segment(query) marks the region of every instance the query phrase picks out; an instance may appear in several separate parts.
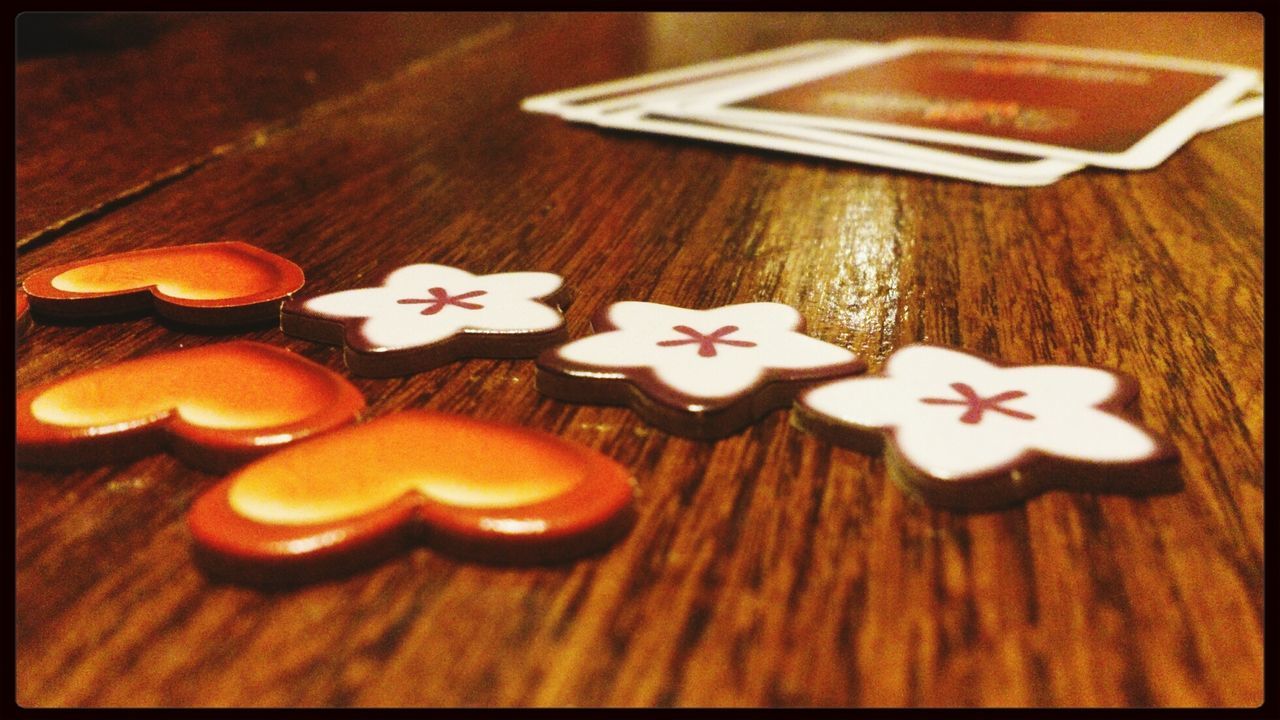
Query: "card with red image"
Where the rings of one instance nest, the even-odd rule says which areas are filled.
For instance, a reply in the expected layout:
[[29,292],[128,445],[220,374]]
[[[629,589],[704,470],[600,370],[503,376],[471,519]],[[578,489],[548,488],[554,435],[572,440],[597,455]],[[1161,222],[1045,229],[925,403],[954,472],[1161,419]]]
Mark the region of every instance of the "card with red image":
[[861,134],[919,143],[938,143],[979,150],[1022,154],[1121,169],[1145,169],[1157,165],[1195,134],[1210,126],[1261,81],[1252,69],[1185,59],[1035,44],[951,39],[915,39],[891,43],[878,52],[849,51],[797,67],[698,95],[667,99],[650,108],[687,119],[750,126],[788,127]]

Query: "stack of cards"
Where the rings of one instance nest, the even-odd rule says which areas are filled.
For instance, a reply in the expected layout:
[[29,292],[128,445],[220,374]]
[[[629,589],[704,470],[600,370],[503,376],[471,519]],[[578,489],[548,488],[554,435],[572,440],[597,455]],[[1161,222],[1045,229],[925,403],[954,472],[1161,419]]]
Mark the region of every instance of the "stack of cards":
[[880,44],[837,41],[814,42],[528,98],[521,104],[526,111],[551,113],[576,122],[755,147],[1001,185],[1043,186],[1087,165],[1133,170],[1155,167],[1197,133],[1263,114],[1262,81],[1257,71],[1241,67],[1165,57],[1024,43],[922,38]]

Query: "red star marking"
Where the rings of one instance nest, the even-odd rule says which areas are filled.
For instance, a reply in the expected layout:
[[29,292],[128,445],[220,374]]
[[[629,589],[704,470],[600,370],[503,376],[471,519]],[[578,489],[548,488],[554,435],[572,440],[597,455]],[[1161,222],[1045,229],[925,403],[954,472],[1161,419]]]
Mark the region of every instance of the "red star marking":
[[427,291],[432,297],[428,299],[410,298],[396,300],[398,304],[420,304],[425,303],[430,305],[419,313],[425,315],[432,315],[440,312],[445,306],[450,305],[470,310],[483,308],[483,305],[464,301],[469,298],[485,295],[486,291],[472,291],[453,296],[449,295],[445,289],[440,287],[433,287]]
[[751,341],[724,339],[724,336],[736,332],[739,328],[735,326],[724,326],[707,335],[687,326],[681,325],[671,328],[676,331],[689,336],[687,339],[676,339],[657,342],[657,346],[668,347],[697,343],[699,346],[698,355],[702,357],[714,357],[717,353],[715,345],[720,344],[741,347],[753,347],[757,344]]
[[1000,406],[1000,403],[1026,396],[1025,392],[1017,390],[1008,391],[986,398],[981,398],[972,387],[964,383],[957,382],[949,385],[961,395],[964,399],[923,398],[919,401],[927,404],[942,405],[958,405],[967,406],[965,413],[960,417],[961,422],[968,424],[976,424],[980,422],[985,411],[992,410],[1018,419],[1033,420],[1034,415]]

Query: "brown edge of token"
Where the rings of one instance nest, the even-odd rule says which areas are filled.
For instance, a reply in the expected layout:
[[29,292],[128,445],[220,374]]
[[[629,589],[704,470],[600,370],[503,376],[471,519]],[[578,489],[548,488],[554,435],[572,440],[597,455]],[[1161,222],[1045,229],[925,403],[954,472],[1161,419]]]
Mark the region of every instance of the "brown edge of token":
[[29,330],[32,325],[32,319],[30,309],[30,305],[27,294],[20,288],[16,289],[15,309],[16,313],[15,326],[15,337],[21,338]]
[[[213,579],[260,586],[291,585],[336,577],[382,561],[413,546],[413,519],[417,504],[411,495],[402,496],[386,507],[341,522],[287,526],[280,526],[257,523],[242,516],[229,505],[229,493],[234,477],[223,480],[195,500],[187,514],[187,527],[191,536],[194,560]],[[301,544],[306,551],[290,551]]]
[[[1007,463],[984,472],[948,480],[936,478],[909,462],[897,447],[895,427],[869,427],[835,420],[806,406],[802,393],[793,404],[792,425],[823,440],[869,455],[882,454],[889,476],[906,494],[930,504],[953,510],[977,512],[1002,509],[1052,490],[1115,494],[1144,495],[1178,491],[1182,486],[1178,450],[1167,440],[1141,428],[1157,445],[1147,459],[1110,463],[1072,460],[1029,449]],[[1069,366],[1104,371],[1116,379],[1116,390],[1107,398],[1091,407],[1138,425],[1136,414],[1127,409],[1135,406],[1140,386],[1132,375],[1104,367],[1090,364]],[[927,343],[912,343],[895,350],[893,354],[911,347],[939,348],[961,353],[1003,368],[1058,365],[1062,363],[1013,363],[994,359],[970,351]],[[888,378],[883,373],[867,377]]]
[[[279,255],[240,240],[224,240],[215,242],[142,249],[93,257],[39,270],[28,276],[23,282],[34,316],[56,320],[105,319],[146,311],[183,324],[202,327],[221,327],[260,324],[274,322],[282,302],[305,284],[305,275],[300,266]],[[206,300],[190,300],[165,295],[154,285],[139,288],[97,293],[78,293],[59,290],[52,285],[52,280],[64,272],[108,259],[133,255],[154,254],[175,248],[187,248],[199,246],[228,246],[263,263],[270,264],[282,278],[277,288],[247,296],[242,302],[230,304],[228,299]]]
[[[516,507],[474,508],[446,505],[411,490],[381,508],[333,522],[297,525],[262,523],[242,516],[230,506],[229,494],[237,476],[228,477],[197,498],[187,516],[196,561],[206,573],[217,579],[257,586],[288,586],[347,575],[370,567],[420,544],[459,558],[499,565],[525,565],[563,562],[600,552],[626,535],[636,520],[634,476],[620,464],[594,450],[545,433],[537,433],[568,447],[589,463],[586,479],[559,496]],[[551,517],[551,527],[544,532],[516,533],[483,529],[487,520]]]
[[[287,353],[291,361],[310,372],[321,373],[333,388],[333,394],[319,412],[293,424],[274,427],[266,434],[262,428],[229,431],[208,429],[185,422],[171,410],[148,422],[115,432],[94,432],[94,427],[50,425],[35,418],[30,409],[33,400],[48,389],[79,374],[73,373],[19,393],[16,399],[15,437],[17,465],[34,469],[65,469],[83,466],[120,463],[167,451],[185,464],[206,472],[222,473],[287,445],[355,422],[367,407],[364,398],[357,388],[339,374],[302,356],[273,345],[248,340],[237,340],[200,347],[208,348],[231,344],[247,346],[255,352]],[[264,435],[288,435],[286,441],[263,444],[260,439]],[[97,367],[79,372],[93,372]]]
[[[761,379],[742,393],[717,399],[695,398],[676,391],[660,381],[653,369],[646,366],[602,368],[563,359],[555,346],[544,351],[536,359],[536,386],[541,393],[558,400],[583,404],[623,406],[631,409],[647,422],[667,432],[696,440],[715,440],[736,434],[775,410],[786,408],[798,394],[815,383],[858,374],[866,370],[866,363],[855,354],[852,361],[812,369],[794,370],[766,368]],[[591,320],[593,335],[620,329],[608,319],[613,303],[598,311]],[[792,331],[803,334],[806,324],[802,315]]]
[[[343,347],[344,363],[353,374],[363,377],[397,377],[423,372],[466,358],[531,358],[546,349],[564,342],[567,338],[567,325],[563,316],[575,295],[562,276],[560,287],[547,295],[530,298],[555,310],[562,316],[556,327],[544,331],[503,333],[463,328],[462,332],[428,345],[381,352],[363,336],[362,330],[366,317],[343,318],[329,317],[305,309],[306,302],[330,293],[319,293],[289,299],[280,306],[279,328],[285,334],[319,343]],[[380,272],[370,288],[384,286],[390,275],[408,265],[400,265]]]

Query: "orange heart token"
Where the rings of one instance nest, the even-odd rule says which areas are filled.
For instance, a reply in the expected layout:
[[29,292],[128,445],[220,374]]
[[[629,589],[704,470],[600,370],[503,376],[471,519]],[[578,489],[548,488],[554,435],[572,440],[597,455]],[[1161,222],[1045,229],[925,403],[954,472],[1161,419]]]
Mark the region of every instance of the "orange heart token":
[[286,259],[241,241],[219,242],[155,248],[92,258],[41,270],[26,278],[23,285],[36,315],[59,319],[95,319],[154,309],[159,315],[183,323],[205,326],[225,326],[277,322],[280,304],[306,282],[301,268]]
[[366,405],[362,395],[350,382],[326,368],[281,348],[251,341],[234,341],[153,355],[86,371],[20,393],[17,398],[16,433],[18,463],[26,467],[62,467],[125,460],[170,448],[179,459],[200,469],[222,472],[286,444],[353,422]]
[[256,584],[303,581],[348,572],[396,553],[417,540],[456,555],[502,563],[555,561],[596,551],[623,537],[633,521],[633,482],[628,470],[600,453],[541,432],[452,415],[423,411],[404,411],[325,435],[277,452],[242,468],[195,501],[188,519],[199,561],[209,572]]

